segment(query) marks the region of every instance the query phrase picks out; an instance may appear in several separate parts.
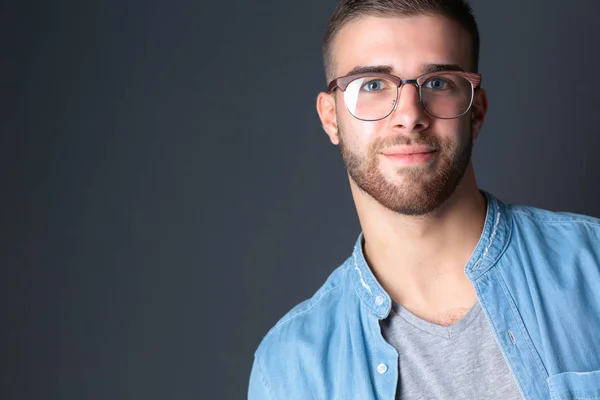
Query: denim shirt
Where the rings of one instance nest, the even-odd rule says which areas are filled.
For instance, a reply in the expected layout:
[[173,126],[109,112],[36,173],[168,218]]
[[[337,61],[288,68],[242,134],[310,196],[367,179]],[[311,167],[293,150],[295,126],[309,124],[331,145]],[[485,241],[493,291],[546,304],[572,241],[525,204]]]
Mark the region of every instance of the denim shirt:
[[[526,206],[506,205],[488,193],[484,193],[488,202],[485,224],[481,237],[465,268],[465,273],[472,284],[501,351],[524,399],[535,400],[565,400],[569,399],[600,400],[600,219],[575,214],[553,212]],[[269,331],[256,350],[249,384],[248,399],[253,400],[338,400],[394,400],[399,376],[397,351],[382,338],[379,321],[387,317],[391,308],[391,299],[378,282],[366,262],[362,251],[363,237],[360,233],[351,257],[335,270],[312,297],[293,308]]]

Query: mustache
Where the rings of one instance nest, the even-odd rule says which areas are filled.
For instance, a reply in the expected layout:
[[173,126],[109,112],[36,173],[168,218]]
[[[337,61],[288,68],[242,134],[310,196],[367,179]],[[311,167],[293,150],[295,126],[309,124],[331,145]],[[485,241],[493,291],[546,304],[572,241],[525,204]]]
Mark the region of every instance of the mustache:
[[409,146],[416,145],[423,145],[437,150],[443,147],[440,139],[432,135],[426,135],[419,134],[415,135],[411,135],[410,137],[403,135],[392,136],[376,141],[370,146],[371,154],[375,154],[383,149],[390,147],[405,145]]

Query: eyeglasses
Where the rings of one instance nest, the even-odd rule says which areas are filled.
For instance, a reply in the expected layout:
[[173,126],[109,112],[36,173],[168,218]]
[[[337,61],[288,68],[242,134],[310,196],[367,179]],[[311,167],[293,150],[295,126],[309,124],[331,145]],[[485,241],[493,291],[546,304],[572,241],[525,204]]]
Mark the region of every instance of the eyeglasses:
[[436,118],[445,119],[452,119],[460,117],[466,114],[472,106],[475,90],[479,88],[482,79],[480,74],[460,71],[440,71],[423,74],[416,79],[403,79],[390,74],[378,72],[369,72],[347,75],[334,80],[327,86],[330,94],[338,87],[343,93],[344,101],[349,113],[359,120],[368,121],[375,121],[383,119],[390,115],[397,107],[399,87],[403,84],[414,84],[418,90],[420,103],[427,113]]

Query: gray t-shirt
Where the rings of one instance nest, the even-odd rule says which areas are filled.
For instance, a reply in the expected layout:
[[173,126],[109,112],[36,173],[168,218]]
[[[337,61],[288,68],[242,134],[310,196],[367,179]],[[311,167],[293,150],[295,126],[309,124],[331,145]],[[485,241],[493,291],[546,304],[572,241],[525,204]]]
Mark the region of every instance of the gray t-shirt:
[[431,323],[416,316],[398,304],[394,304],[389,317],[381,322],[382,333],[385,339],[399,352],[399,377],[396,398],[400,400],[435,399],[454,399],[519,400],[523,399],[494,337],[491,329],[478,301],[474,305],[460,321],[447,327]]

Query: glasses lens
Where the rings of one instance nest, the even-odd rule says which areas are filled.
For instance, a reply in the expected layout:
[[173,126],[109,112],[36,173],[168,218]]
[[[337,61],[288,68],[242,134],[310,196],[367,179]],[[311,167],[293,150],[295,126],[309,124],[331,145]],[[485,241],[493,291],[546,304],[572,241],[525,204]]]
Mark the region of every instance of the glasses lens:
[[392,112],[397,98],[397,86],[392,82],[384,78],[378,77],[363,77],[355,80],[349,84],[344,92],[344,102],[349,112],[356,118],[363,120],[376,120],[384,118]]
[[440,74],[433,76],[428,76],[424,82],[420,82],[421,90],[421,98],[423,105],[428,112],[432,115],[439,118],[456,118],[466,113],[469,109],[471,105],[473,97],[473,88],[471,82],[465,78],[451,74]]

